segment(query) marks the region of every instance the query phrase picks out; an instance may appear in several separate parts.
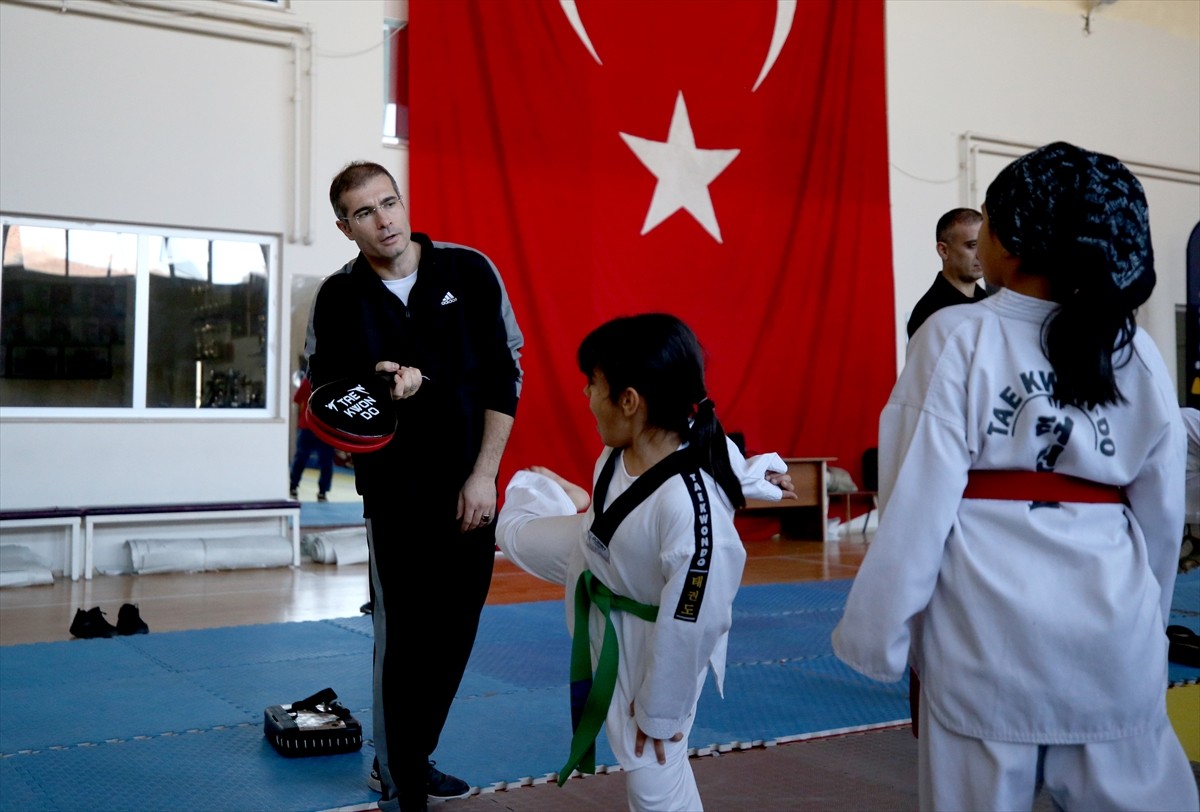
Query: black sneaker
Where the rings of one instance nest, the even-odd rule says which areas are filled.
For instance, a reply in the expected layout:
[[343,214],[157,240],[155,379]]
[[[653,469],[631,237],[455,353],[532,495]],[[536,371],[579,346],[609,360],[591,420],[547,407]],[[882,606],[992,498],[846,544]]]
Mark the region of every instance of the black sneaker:
[[104,614],[99,607],[95,607],[86,611],[78,609],[69,630],[73,636],[84,639],[105,638],[112,638],[116,633],[116,628],[105,619]]
[[[428,801],[435,802],[468,797],[471,793],[471,788],[466,782],[437,770],[434,766],[435,762],[430,762],[427,789]],[[382,794],[382,784],[377,757],[373,762],[367,783],[370,790]]]
[[1169,640],[1168,660],[1172,662],[1200,669],[1200,636],[1187,627],[1180,625],[1170,625],[1165,629]]
[[360,606],[360,612],[363,614],[373,614],[373,601],[369,601]]
[[465,781],[437,770],[435,766],[436,762],[430,760],[427,784],[428,802],[437,802],[454,799],[460,799],[468,797],[471,793],[471,788]]
[[119,635],[145,634],[149,632],[148,625],[141,619],[138,606],[127,603],[122,605],[119,611],[116,632]]
[[318,502],[327,502],[328,500],[327,493],[322,491],[323,492],[319,492],[317,498]]
[[289,497],[294,500],[298,499],[298,490],[295,486],[289,489]]

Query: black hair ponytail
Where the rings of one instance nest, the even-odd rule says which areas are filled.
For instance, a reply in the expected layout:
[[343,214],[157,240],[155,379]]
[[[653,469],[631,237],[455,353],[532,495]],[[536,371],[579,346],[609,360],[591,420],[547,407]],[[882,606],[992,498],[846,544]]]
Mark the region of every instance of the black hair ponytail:
[[1133,313],[1116,297],[1096,287],[1074,287],[1062,284],[1059,279],[1051,277],[1052,295],[1061,306],[1047,318],[1042,331],[1042,348],[1055,373],[1054,400],[1061,405],[1074,405],[1087,410],[1103,404],[1125,402],[1116,381],[1116,369],[1128,358],[1123,351],[1132,341],[1137,328]]
[[699,459],[700,466],[710,474],[725,493],[735,508],[745,507],[745,500],[740,481],[733,470],[729,456],[725,433],[719,421],[716,417],[714,403],[705,396],[699,403],[689,433],[689,447],[694,449]]

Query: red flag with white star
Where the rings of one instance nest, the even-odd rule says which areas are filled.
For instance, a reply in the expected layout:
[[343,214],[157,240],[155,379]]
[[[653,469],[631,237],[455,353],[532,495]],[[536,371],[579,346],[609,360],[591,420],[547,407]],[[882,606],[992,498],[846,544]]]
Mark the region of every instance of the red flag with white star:
[[600,446],[573,354],[584,335],[607,318],[639,312],[666,310],[686,320],[707,348],[709,393],[726,430],[743,432],[749,452],[776,451],[785,456],[831,456],[857,476],[862,449],[876,445],[878,415],[896,378],[885,103],[883,0],[410,0],[410,181],[412,226],[436,239],[471,244],[491,257],[502,273],[525,337],[525,386],[501,476],[501,487],[515,469],[539,463],[586,484]]

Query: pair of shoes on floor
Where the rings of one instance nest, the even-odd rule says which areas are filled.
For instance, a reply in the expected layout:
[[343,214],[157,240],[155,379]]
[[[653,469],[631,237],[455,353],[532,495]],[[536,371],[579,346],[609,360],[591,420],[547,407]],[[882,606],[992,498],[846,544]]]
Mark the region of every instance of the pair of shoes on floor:
[[317,500],[319,502],[327,502],[328,498],[327,493],[323,491],[318,493]]
[[119,611],[117,625],[113,626],[106,619],[105,614],[98,606],[86,611],[78,608],[69,630],[74,637],[85,639],[107,638],[149,633],[149,626],[140,618],[140,613],[136,605],[127,603],[122,605]]
[[[471,788],[465,781],[436,769],[434,761],[430,761],[427,782],[427,802],[434,803],[449,800],[467,798],[471,793]],[[375,792],[382,792],[382,786],[377,757],[373,763],[368,780],[368,788]]]

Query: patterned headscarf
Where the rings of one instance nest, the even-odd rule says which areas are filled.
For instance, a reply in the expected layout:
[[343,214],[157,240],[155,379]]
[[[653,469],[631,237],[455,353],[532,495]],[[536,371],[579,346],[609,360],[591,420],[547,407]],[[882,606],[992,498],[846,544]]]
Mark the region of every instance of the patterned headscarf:
[[1064,142],[1055,142],[1021,157],[1007,166],[988,187],[985,203],[990,228],[1009,252],[1022,259],[1022,270],[1061,281],[1069,292],[1098,286],[1123,299],[1138,299],[1133,306],[1145,301],[1154,285],[1155,277],[1146,198],[1140,182],[1121,162],[1107,155],[1087,151]]

